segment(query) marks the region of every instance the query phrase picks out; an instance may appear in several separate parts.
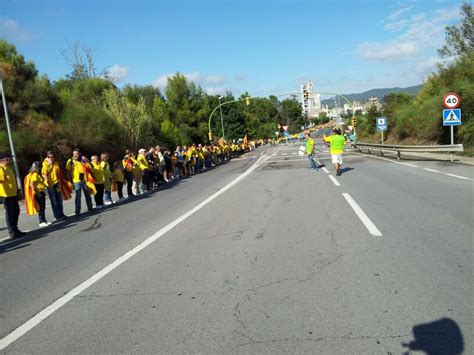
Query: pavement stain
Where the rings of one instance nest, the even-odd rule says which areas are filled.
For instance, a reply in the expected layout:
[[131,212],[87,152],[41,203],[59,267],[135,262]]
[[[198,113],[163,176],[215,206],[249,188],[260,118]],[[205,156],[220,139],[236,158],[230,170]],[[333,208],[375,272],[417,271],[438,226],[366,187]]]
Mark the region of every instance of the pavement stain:
[[99,223],[99,220],[101,217],[100,213],[95,219],[93,223],[90,227],[87,228],[79,231],[83,232],[87,232],[92,231],[98,229],[102,226],[102,223]]

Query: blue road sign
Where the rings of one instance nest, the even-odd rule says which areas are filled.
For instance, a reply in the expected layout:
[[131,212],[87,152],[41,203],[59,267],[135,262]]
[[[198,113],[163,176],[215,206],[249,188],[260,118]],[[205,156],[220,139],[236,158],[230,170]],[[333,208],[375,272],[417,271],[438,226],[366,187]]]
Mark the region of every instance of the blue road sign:
[[387,121],[386,117],[377,117],[376,120],[377,130],[380,131],[386,131],[387,129]]
[[461,109],[444,109],[443,112],[443,126],[454,126],[461,125]]

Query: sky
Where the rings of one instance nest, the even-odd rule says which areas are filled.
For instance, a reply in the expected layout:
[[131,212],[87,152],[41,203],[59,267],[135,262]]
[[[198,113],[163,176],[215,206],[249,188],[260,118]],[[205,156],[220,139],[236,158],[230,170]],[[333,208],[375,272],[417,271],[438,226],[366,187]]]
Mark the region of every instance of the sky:
[[126,1],[122,0],[0,0],[0,37],[16,45],[18,51],[34,63],[39,72],[54,80],[64,77],[71,71],[70,65],[61,53],[68,52],[68,46],[77,43],[92,50],[96,66],[99,70],[108,69],[120,87],[126,84],[165,86],[168,77],[179,71],[211,94],[223,94],[228,90],[237,96],[247,91],[251,96],[265,96],[300,91],[300,86],[310,79],[314,85],[314,92],[358,93],[374,88],[411,86],[423,83],[440,59],[436,51],[445,42],[445,26],[459,23],[461,1],[439,0],[408,0],[404,1],[368,0],[305,0],[193,0],[145,0]]

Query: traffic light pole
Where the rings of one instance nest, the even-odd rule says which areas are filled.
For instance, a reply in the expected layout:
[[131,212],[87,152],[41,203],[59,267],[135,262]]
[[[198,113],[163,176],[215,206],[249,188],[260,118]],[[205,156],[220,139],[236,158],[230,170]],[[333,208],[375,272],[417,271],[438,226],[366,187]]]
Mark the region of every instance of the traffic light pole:
[[0,74],[0,88],[5,116],[7,131],[12,157],[13,162],[16,176],[17,184],[19,190],[22,198],[24,196],[23,193],[23,187],[21,182],[20,175],[17,162],[16,155],[13,142],[12,135],[9,118],[7,107],[7,104],[5,95],[2,76]]

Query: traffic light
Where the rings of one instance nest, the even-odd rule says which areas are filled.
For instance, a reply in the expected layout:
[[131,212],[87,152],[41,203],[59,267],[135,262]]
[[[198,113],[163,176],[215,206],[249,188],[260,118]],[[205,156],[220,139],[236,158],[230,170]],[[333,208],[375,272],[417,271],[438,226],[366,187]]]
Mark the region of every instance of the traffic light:
[[352,120],[352,126],[356,126],[357,125],[357,121],[356,117],[353,117]]

